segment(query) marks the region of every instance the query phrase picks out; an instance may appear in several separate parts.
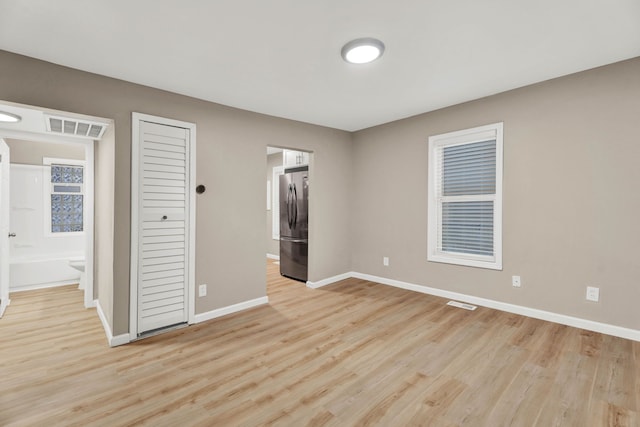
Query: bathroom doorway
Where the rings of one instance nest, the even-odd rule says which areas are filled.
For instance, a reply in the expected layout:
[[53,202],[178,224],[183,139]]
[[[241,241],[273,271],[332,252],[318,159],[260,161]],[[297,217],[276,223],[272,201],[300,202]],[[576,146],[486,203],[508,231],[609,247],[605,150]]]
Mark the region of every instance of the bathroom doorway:
[[0,101],[0,111],[18,117],[14,122],[0,122],[0,138],[8,144],[11,162],[8,182],[16,194],[9,193],[10,203],[3,203],[0,207],[2,214],[9,217],[9,231],[0,237],[9,247],[8,264],[3,264],[2,277],[11,277],[0,282],[0,296],[2,307],[10,310],[11,293],[22,290],[73,283],[80,283],[83,288],[84,307],[95,307],[94,290],[94,143],[100,139],[111,125],[111,121],[93,117]]

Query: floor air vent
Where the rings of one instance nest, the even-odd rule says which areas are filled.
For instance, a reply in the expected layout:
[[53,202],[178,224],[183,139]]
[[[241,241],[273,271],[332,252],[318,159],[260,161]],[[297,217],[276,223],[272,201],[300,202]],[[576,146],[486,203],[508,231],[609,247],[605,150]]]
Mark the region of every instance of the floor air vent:
[[47,130],[50,132],[65,135],[69,135],[94,139],[100,139],[103,135],[107,125],[103,123],[80,121],[68,118],[52,116],[46,116]]
[[448,305],[456,307],[461,308],[472,311],[476,309],[478,307],[477,306],[469,304],[456,301],[450,301],[446,304]]

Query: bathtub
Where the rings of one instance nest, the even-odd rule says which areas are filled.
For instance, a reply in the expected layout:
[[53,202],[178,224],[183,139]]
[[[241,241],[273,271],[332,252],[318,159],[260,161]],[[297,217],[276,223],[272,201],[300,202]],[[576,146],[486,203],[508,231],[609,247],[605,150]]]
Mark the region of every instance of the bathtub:
[[59,256],[23,257],[10,259],[10,292],[74,284],[80,283],[80,271],[71,267],[69,261],[83,255],[81,253],[72,253]]

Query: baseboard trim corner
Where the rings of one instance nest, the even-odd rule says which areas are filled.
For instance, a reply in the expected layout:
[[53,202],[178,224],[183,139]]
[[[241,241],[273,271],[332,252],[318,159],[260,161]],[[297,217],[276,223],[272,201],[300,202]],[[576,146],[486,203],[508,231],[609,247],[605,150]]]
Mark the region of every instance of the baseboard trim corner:
[[266,257],[267,259],[278,260],[280,260],[280,256],[278,255],[276,255],[268,253],[267,252]]
[[112,338],[109,343],[110,347],[114,347],[124,345],[130,343],[130,336],[127,332],[127,334],[122,334],[112,337]]
[[1,301],[0,302],[0,317],[2,317],[3,316],[5,312],[7,307],[10,305],[11,301],[10,299],[5,299]]
[[517,305],[468,295],[410,283],[362,273],[352,272],[351,277],[370,281],[407,290],[413,291],[472,304],[520,315],[578,328],[636,341],[640,341],[640,330],[633,329],[589,320],[542,310]]
[[335,283],[353,277],[354,272],[348,272],[334,276],[314,282],[308,281],[306,282],[306,286],[310,288],[315,289]]
[[268,304],[269,301],[267,296],[258,298],[235,304],[225,307],[206,312],[197,314],[195,316],[194,322],[195,324],[203,322],[227,315],[246,310],[261,305]]
[[94,300],[95,306],[99,317],[104,328],[108,343],[110,347],[113,347],[126,344],[130,342],[129,334],[122,334],[114,337],[103,310],[100,304],[99,300]]

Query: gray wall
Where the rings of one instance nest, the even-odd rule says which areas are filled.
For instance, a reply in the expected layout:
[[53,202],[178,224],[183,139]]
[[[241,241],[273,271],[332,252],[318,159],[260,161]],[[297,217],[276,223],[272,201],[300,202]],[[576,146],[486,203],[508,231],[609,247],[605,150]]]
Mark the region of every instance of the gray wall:
[[[640,125],[640,58],[565,77],[351,134],[343,132],[243,111],[71,69],[0,51],[0,99],[115,119],[113,153],[114,247],[106,250],[113,254],[113,285],[109,288],[100,283],[100,293],[112,291],[114,334],[128,332],[130,207],[131,112],[135,111],[197,123],[197,182],[207,185],[207,192],[197,197],[196,282],[209,284],[208,297],[197,299],[197,314],[265,295],[265,181],[267,145],[312,151],[310,174],[313,196],[310,202],[310,281],[316,281],[349,271],[356,271],[617,325],[640,330],[640,319],[635,306],[640,298],[638,253],[640,197],[639,191]],[[504,121],[504,271],[495,271],[426,262],[427,169],[427,136],[499,121]],[[601,287],[601,303],[585,302],[586,285]],[[519,290],[511,287],[511,275],[522,275],[523,285]],[[382,256],[390,256],[390,267],[382,267]]]
[[[640,58],[631,60],[531,86],[354,133],[352,221],[352,266],[355,271],[626,327],[640,329],[637,305],[640,300],[638,245],[640,241],[640,192],[637,187],[640,182]],[[498,271],[426,262],[428,136],[504,121],[503,271]],[[601,287],[600,303],[592,303],[584,300],[587,285]],[[522,275],[522,288],[511,287],[511,275]],[[390,256],[390,267],[382,267],[382,256]]]
[[43,157],[49,157],[80,160],[85,160],[85,148],[83,143],[71,143],[67,144],[59,143],[50,143],[30,141],[26,141],[11,139],[4,139],[11,149],[11,163],[38,165],[42,165]]
[[[279,241],[273,239],[273,225],[272,221],[273,209],[273,203],[272,205],[272,209],[266,211],[266,240],[267,254],[275,255],[279,255]],[[279,166],[283,166],[283,153],[276,153],[267,156],[267,168],[266,179],[271,182],[272,192],[272,198],[273,196],[273,168]]]
[[[207,185],[207,193],[197,196],[196,284],[209,284],[208,296],[196,299],[196,314],[266,295],[265,254],[266,205],[265,178],[267,145],[293,147],[314,152],[315,162],[309,171],[317,193],[311,206],[309,278],[312,282],[350,270],[348,223],[332,206],[346,206],[351,177],[349,167],[351,134],[345,132],[252,113],[64,67],[0,50],[0,99],[15,102],[113,119],[115,123],[114,185],[113,310],[112,328],[114,335],[128,333],[129,298],[131,115],[133,111],[197,123],[197,183]],[[100,284],[100,294],[106,291]]]

